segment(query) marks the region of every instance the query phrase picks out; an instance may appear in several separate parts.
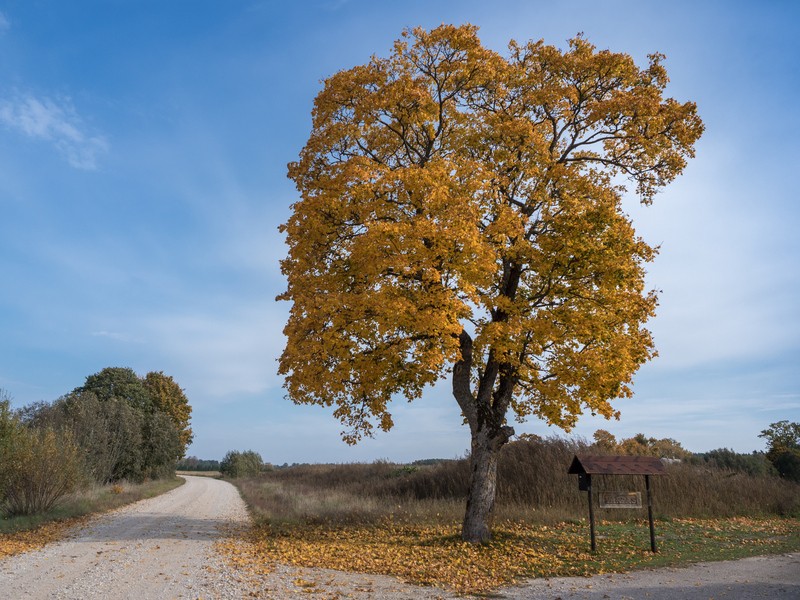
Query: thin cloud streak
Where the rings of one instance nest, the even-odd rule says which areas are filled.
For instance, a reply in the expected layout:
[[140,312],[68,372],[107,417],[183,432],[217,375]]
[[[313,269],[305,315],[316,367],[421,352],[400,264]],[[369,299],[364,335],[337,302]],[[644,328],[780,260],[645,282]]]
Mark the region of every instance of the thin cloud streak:
[[[98,158],[109,151],[109,144],[102,135],[94,135],[88,132],[69,99],[57,101],[47,97],[38,98],[27,93],[10,99],[0,100],[0,123],[30,138],[50,142],[72,167],[83,170],[96,170],[98,166]],[[0,20],[0,30],[3,24]]]

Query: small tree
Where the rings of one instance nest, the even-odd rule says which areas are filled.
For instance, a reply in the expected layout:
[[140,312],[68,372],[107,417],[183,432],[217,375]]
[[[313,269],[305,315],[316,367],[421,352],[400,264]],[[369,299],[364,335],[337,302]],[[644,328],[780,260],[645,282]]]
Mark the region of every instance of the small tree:
[[593,445],[597,452],[604,453],[615,453],[619,452],[619,447],[615,436],[606,430],[600,429],[593,434],[594,443]]
[[759,437],[766,439],[768,456],[778,453],[785,450],[800,450],[800,423],[783,420],[778,422],[770,424],[770,426],[759,434]]
[[786,479],[800,483],[800,450],[796,449],[790,449],[777,452],[774,456],[773,464],[780,476]]
[[783,420],[772,424],[766,429],[758,436],[767,439],[767,457],[781,476],[787,479],[800,482],[800,423]]
[[145,476],[152,478],[166,477],[175,471],[177,462],[183,454],[184,449],[174,421],[170,415],[159,411],[145,415],[143,431],[143,460]]
[[332,75],[314,102],[312,135],[289,172],[301,195],[284,227],[290,254],[281,263],[289,288],[278,298],[292,302],[280,367],[289,396],[295,402],[334,406],[348,443],[394,424],[387,405],[398,394],[412,400],[440,378],[451,377],[453,394],[471,433],[471,481],[462,535],[468,541],[487,541],[494,502],[498,452],[515,433],[507,418],[536,416],[569,431],[584,410],[610,418],[618,415],[610,401],[631,395],[632,374],[655,353],[645,324],[656,308],[656,295],[644,289],[645,265],[656,251],[639,238],[621,206],[624,178],[631,180],[645,205],[682,171],[703,128],[694,105],[663,97],[668,78],[660,54],[651,55],[649,65],[640,70],[629,55],[600,51],[580,36],[564,51],[540,42],[510,43],[507,58],[483,47],[473,26],[447,26],[405,33],[391,55]]
[[145,377],[144,383],[157,410],[167,414],[173,421],[179,435],[181,447],[180,457],[183,457],[188,446],[192,441],[193,435],[190,423],[192,410],[184,391],[173,378],[160,371],[148,373]]

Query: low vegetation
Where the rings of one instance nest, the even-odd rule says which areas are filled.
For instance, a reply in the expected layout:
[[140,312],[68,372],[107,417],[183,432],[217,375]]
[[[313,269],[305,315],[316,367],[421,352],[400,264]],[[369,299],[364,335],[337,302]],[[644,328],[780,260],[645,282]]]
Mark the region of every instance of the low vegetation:
[[47,514],[76,493],[122,481],[140,483],[150,480],[174,477],[176,463],[193,437],[188,419],[192,410],[182,390],[172,378],[160,372],[152,372],[141,378],[128,368],[107,368],[86,378],[84,385],[50,403],[40,402],[12,411],[10,397],[0,389],[0,517],[7,518]]
[[229,451],[220,464],[219,471],[225,476],[230,478],[249,477],[257,476],[263,471],[265,466],[261,456],[255,451],[249,450],[244,452],[236,451]]
[[[235,480],[257,521],[248,544],[225,547],[237,564],[264,565],[274,562],[395,575],[411,581],[449,588],[460,592],[483,593],[525,577],[598,573],[703,560],[726,559],[749,555],[800,549],[800,485],[776,476],[772,470],[748,472],[749,459],[734,459],[735,469],[704,457],[693,457],[674,440],[658,440],[641,436],[619,441],[601,430],[592,442],[527,436],[504,447],[498,467],[498,487],[492,541],[479,546],[461,541],[459,531],[468,485],[467,459],[431,461],[413,465],[389,464],[297,465]],[[574,455],[583,453],[670,454],[685,460],[668,464],[668,476],[653,479],[659,554],[650,553],[645,510],[596,509],[599,538],[597,554],[589,553],[586,494],[579,491],[576,478],[565,473]],[[598,477],[594,486],[600,490],[643,490],[643,477]],[[728,456],[718,451],[711,456]]]

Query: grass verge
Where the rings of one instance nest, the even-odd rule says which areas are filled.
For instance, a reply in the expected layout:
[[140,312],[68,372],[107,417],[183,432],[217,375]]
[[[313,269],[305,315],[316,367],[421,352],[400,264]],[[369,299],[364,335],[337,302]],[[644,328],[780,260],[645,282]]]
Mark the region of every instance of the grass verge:
[[88,516],[112,510],[136,501],[157,496],[173,489],[183,484],[186,480],[176,477],[165,479],[155,480],[140,484],[120,483],[95,487],[72,495],[52,510],[40,515],[15,517],[6,519],[0,519],[0,558],[39,548],[62,537],[68,529],[83,522]]

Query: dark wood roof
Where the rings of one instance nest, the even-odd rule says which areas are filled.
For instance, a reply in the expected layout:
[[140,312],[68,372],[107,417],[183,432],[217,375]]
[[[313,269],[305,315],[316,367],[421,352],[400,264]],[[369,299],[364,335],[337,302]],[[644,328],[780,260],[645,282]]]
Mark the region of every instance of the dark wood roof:
[[662,460],[656,457],[640,456],[579,456],[575,455],[567,474],[609,474],[632,475],[666,475],[666,470]]

